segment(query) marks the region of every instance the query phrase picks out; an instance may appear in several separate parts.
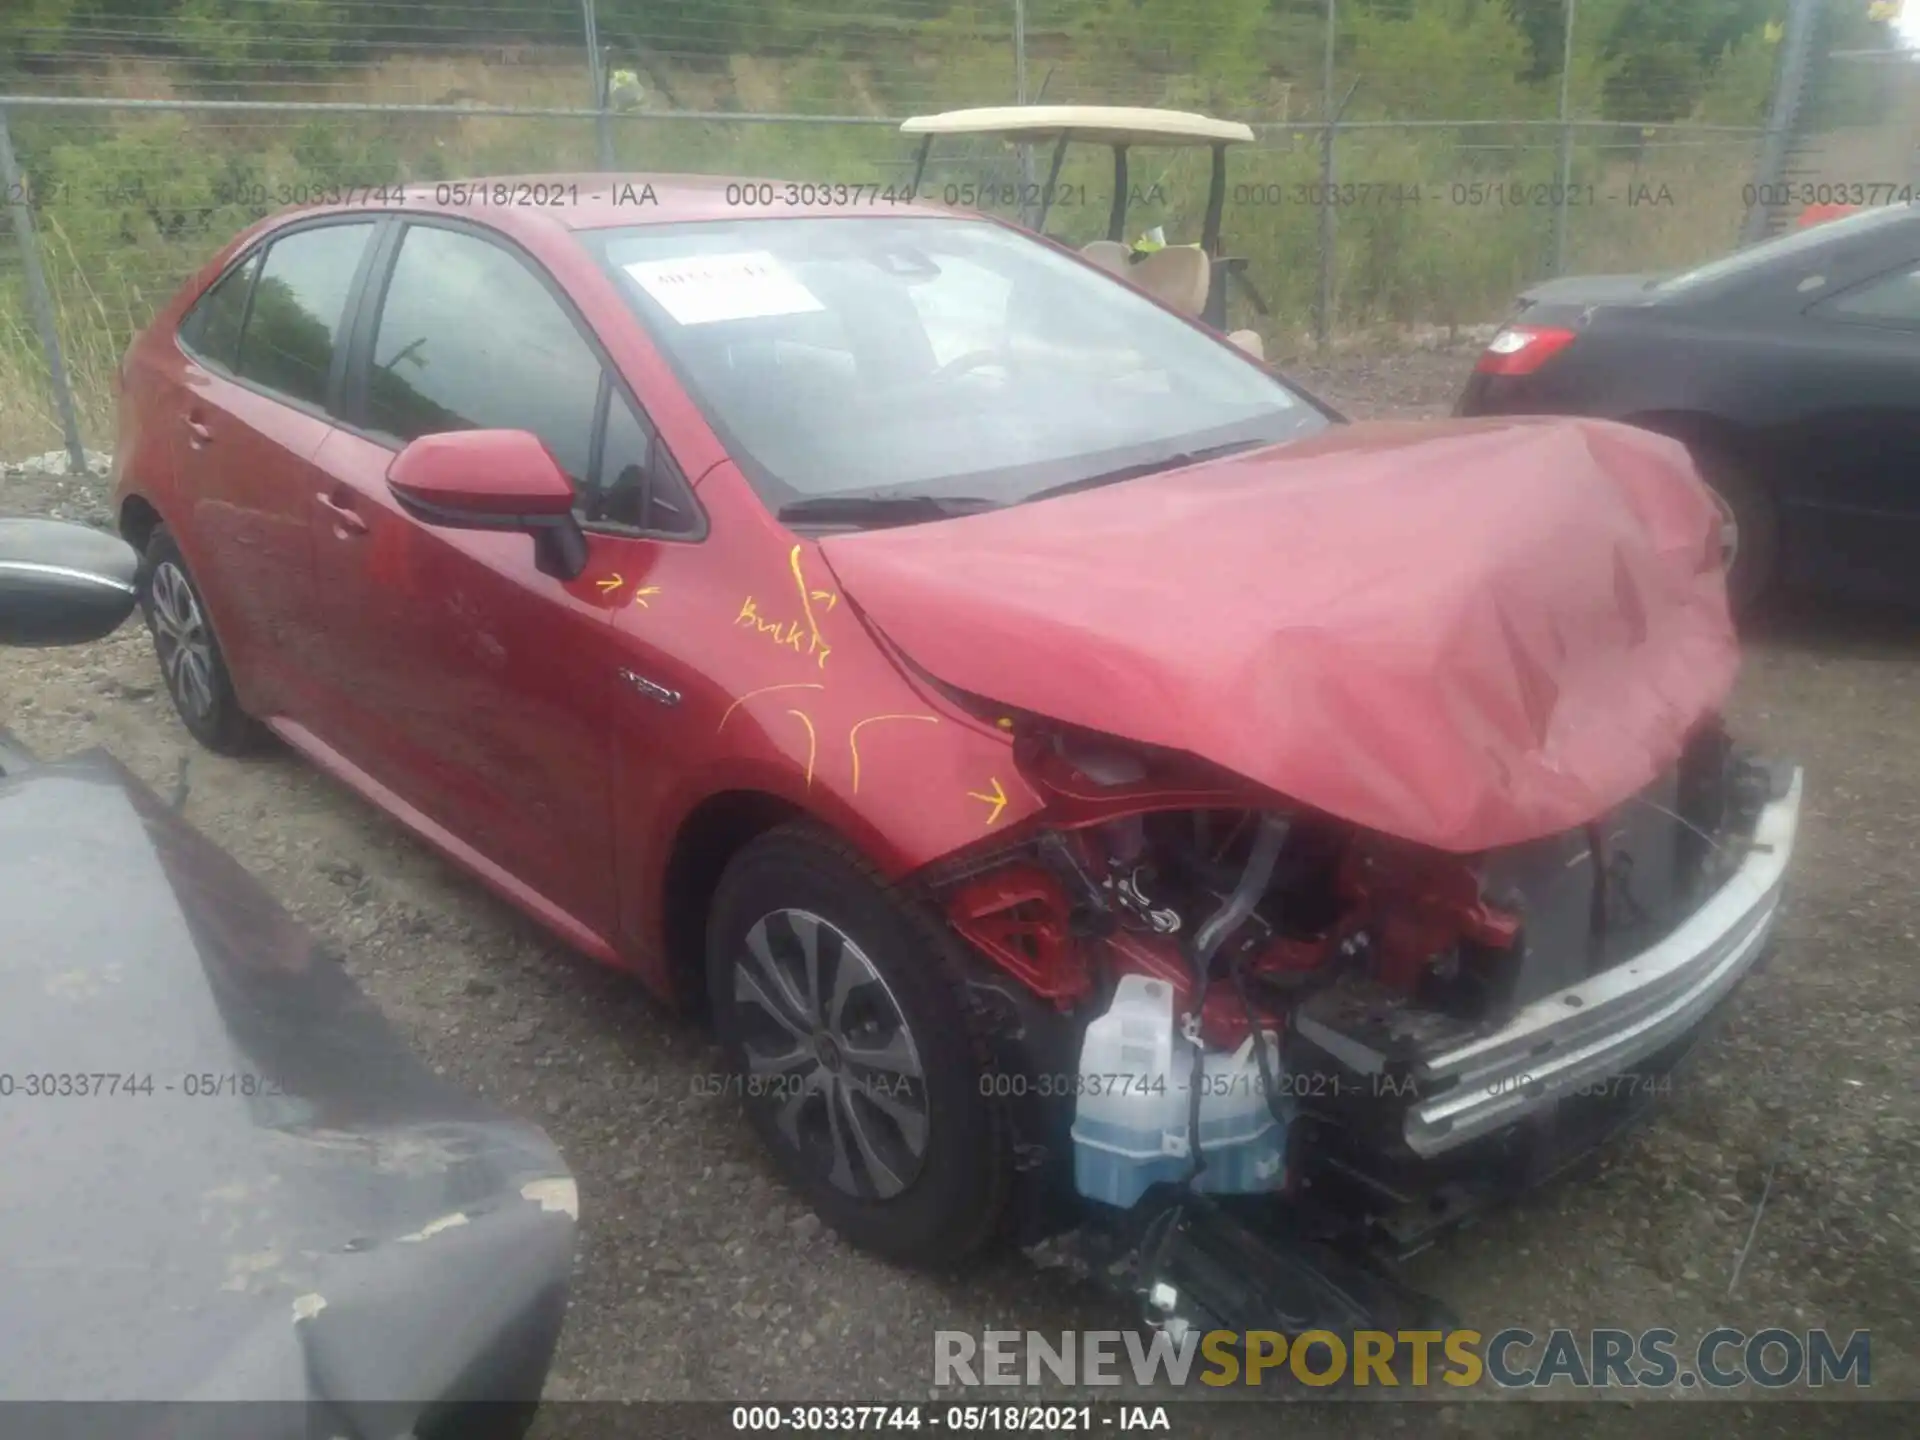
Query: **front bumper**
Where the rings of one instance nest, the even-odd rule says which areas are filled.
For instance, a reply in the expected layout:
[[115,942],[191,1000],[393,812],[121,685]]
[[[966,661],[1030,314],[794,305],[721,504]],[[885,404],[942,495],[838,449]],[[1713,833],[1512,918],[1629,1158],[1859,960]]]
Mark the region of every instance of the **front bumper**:
[[[1605,971],[1526,1006],[1500,1029],[1423,1053],[1411,1069],[1421,1098],[1405,1112],[1403,1140],[1415,1155],[1429,1160],[1554,1107],[1559,1101],[1664,1053],[1703,1022],[1767,950],[1798,828],[1803,778],[1796,768],[1781,793],[1761,813],[1747,857],[1720,889],[1661,942]],[[1306,1019],[1302,1031],[1332,1049],[1342,1048],[1339,1036],[1313,1036]]]

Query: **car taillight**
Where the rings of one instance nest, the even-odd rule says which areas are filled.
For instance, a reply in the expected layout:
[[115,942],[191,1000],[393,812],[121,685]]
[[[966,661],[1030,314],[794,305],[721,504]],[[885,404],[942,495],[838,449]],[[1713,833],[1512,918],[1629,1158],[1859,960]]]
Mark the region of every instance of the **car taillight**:
[[1531,374],[1577,338],[1577,332],[1569,329],[1518,325],[1511,325],[1502,329],[1489,344],[1477,362],[1476,369],[1481,373],[1510,376]]

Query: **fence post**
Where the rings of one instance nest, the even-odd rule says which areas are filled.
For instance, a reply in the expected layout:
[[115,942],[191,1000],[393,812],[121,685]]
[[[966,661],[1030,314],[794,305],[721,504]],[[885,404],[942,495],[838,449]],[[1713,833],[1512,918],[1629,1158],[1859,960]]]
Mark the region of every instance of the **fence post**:
[[1572,158],[1571,73],[1573,60],[1577,0],[1565,0],[1564,10],[1563,63],[1559,96],[1558,121],[1557,185],[1552,216],[1552,243],[1551,274],[1556,277],[1564,274],[1565,268]]
[[1781,182],[1794,136],[1805,87],[1819,0],[1790,0],[1767,122],[1754,177],[1755,199],[1746,211],[1740,233],[1740,244],[1750,244],[1764,236],[1771,207],[1766,199]]
[[608,78],[604,67],[597,29],[596,0],[581,0],[594,108],[597,112],[595,120],[599,164],[602,171],[613,172],[615,164],[608,108],[609,99]]
[[1335,254],[1337,235],[1332,197],[1335,180],[1335,153],[1336,113],[1333,87],[1335,78],[1336,0],[1327,0],[1323,66],[1323,118],[1320,185],[1318,285],[1314,317],[1316,349],[1325,350],[1329,344],[1332,319]]
[[70,474],[86,474],[86,460],[75,403],[60,348],[53,301],[40,260],[25,182],[15,154],[4,108],[0,110],[0,182],[6,186],[13,227],[20,252],[27,299],[41,345],[65,441]]

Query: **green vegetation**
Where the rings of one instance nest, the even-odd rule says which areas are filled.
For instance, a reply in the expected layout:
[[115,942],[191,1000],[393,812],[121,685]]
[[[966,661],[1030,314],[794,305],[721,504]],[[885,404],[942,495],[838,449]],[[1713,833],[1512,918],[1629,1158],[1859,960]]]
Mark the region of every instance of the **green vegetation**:
[[[20,110],[10,116],[92,442],[107,439],[113,369],[128,339],[173,289],[251,219],[334,186],[593,168],[598,154],[591,120],[442,115]],[[909,149],[888,126],[682,121],[650,117],[650,110],[892,115],[1014,98],[1011,0],[598,0],[599,29],[612,66],[637,72],[646,98],[612,123],[621,168],[718,172],[818,182],[903,183]],[[0,89],[43,94],[581,107],[589,100],[575,0],[9,0],[0,10]],[[1227,237],[1272,314],[1237,313],[1285,353],[1297,344],[1317,297],[1320,141],[1309,125],[1322,114],[1323,0],[1028,0],[1028,98],[1190,107],[1271,124],[1260,145],[1234,151]],[[1610,123],[1581,130],[1572,158],[1569,262],[1582,268],[1637,268],[1693,260],[1733,240],[1755,147],[1748,135],[1645,129],[1653,121],[1755,126],[1763,118],[1786,0],[1580,0],[1571,89],[1577,115]],[[1337,146],[1336,316],[1339,329],[1495,319],[1514,289],[1547,271],[1558,158],[1554,126],[1486,123],[1347,130]],[[1564,0],[1340,0],[1335,101],[1347,121],[1546,121],[1558,113]],[[0,240],[0,450],[56,439],[10,237]],[[1195,239],[1206,180],[1204,156],[1136,153],[1134,225],[1164,224],[1171,240]],[[1070,162],[1048,230],[1076,242],[1104,232],[1110,183],[1104,156],[1088,152]],[[931,186],[1020,178],[1011,152],[953,155]],[[1866,0],[1829,0],[1828,31],[1864,44]]]

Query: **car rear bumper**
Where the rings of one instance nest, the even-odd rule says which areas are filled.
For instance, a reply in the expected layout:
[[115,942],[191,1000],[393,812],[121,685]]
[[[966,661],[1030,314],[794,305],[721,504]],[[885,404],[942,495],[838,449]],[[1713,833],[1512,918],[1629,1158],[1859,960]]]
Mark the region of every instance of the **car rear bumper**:
[[1414,1154],[1428,1160],[1511,1126],[1669,1051],[1704,1022],[1764,953],[1775,922],[1798,828],[1803,778],[1796,768],[1781,794],[1762,811],[1747,856],[1736,871],[1703,905],[1659,943],[1620,964],[1524,1007],[1499,1030],[1422,1055],[1412,1070],[1421,1099],[1406,1110],[1403,1139]]

